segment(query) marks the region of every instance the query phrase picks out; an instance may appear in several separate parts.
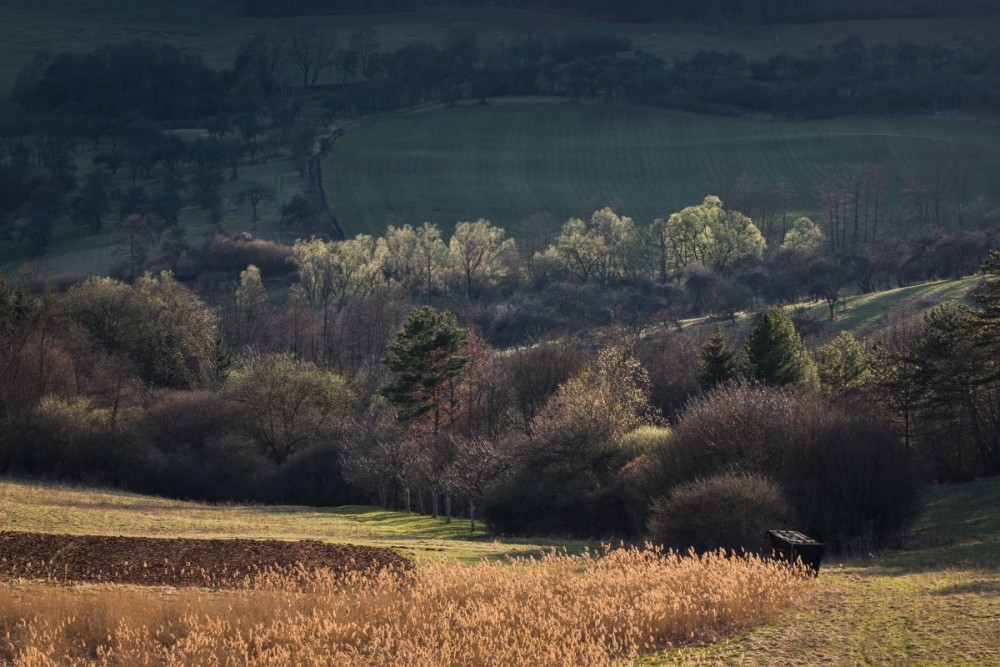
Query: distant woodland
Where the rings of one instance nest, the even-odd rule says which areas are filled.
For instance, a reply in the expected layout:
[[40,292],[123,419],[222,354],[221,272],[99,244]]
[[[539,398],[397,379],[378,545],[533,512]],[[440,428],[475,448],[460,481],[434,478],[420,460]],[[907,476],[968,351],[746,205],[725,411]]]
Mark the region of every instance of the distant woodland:
[[947,16],[996,13],[998,7],[990,0],[844,0],[837,2],[822,0],[708,0],[699,3],[688,0],[633,0],[626,2],[610,0],[229,0],[241,14],[252,16],[282,16],[411,11],[425,9],[464,8],[509,8],[615,21],[652,21],[673,20],[699,22],[756,23],[801,23],[834,20]]

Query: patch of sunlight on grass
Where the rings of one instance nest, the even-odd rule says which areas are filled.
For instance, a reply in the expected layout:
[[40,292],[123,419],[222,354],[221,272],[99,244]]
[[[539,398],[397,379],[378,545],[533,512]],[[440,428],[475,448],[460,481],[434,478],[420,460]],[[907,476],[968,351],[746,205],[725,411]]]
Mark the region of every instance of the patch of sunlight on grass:
[[34,482],[0,480],[0,530],[101,535],[206,538],[314,539],[330,542],[395,547],[419,562],[440,557],[459,560],[500,559],[510,555],[536,555],[553,546],[561,546],[574,553],[586,546],[585,542],[540,540],[498,540],[488,535],[482,522],[477,521],[477,531],[470,533],[468,520],[455,516],[449,524],[446,519],[367,506],[348,506],[329,508],[227,504],[219,505],[173,500],[110,490],[81,488]]

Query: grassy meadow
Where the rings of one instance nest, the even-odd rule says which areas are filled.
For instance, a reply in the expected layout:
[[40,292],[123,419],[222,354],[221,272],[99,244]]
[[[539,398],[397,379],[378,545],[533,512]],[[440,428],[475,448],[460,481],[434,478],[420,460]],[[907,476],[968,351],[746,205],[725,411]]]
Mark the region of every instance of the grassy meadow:
[[[418,553],[417,584],[400,588],[399,581],[353,582],[351,596],[319,577],[308,591],[267,590],[226,592],[102,585],[57,586],[24,580],[0,583],[0,608],[50,624],[18,625],[0,612],[0,632],[14,632],[25,648],[18,665],[46,664],[44,650],[81,651],[58,643],[67,636],[100,644],[83,663],[161,645],[174,664],[191,664],[218,654],[241,655],[244,663],[312,660],[335,647],[370,665],[385,659],[364,650],[391,642],[419,664],[434,664],[434,656],[450,656],[451,664],[476,664],[476,657],[504,655],[552,665],[571,658],[578,664],[607,664],[611,653],[648,666],[679,664],[994,664],[1000,658],[1000,479],[926,488],[923,514],[905,538],[905,550],[845,558],[827,558],[817,579],[806,582],[763,578],[756,566],[705,561],[655,562],[625,553],[601,566],[578,542],[568,555],[533,563],[481,561],[502,554],[531,554],[527,547],[468,535],[466,526],[360,506],[328,509],[199,505],[122,493],[3,480],[0,484],[0,529],[107,534],[220,537],[312,538],[403,547]],[[573,646],[574,655],[545,654],[545,646]],[[492,644],[468,641],[469,636],[498,638]],[[435,639],[431,648],[414,638],[422,633]],[[666,640],[676,648],[654,650]],[[117,625],[122,613],[131,621]]]
[[669,213],[700,202],[705,195],[727,191],[742,171],[766,183],[786,179],[791,185],[790,211],[819,216],[818,188],[825,178],[861,167],[879,167],[886,173],[890,215],[898,208],[898,191],[905,175],[927,169],[952,169],[955,159],[970,165],[969,192],[992,192],[1000,178],[1000,129],[983,123],[943,119],[859,117],[809,121],[719,117],[617,105],[544,104],[530,98],[521,101],[420,112],[359,120],[335,145],[324,167],[328,202],[348,235],[381,232],[389,215],[415,223],[430,221],[450,230],[456,222],[484,217],[511,229],[531,213],[547,210],[561,220],[590,213],[586,206],[596,197],[620,200],[639,224],[646,224],[661,212]]
[[988,37],[1000,30],[1000,16],[988,17],[835,22],[801,25],[731,26],[607,23],[524,12],[447,10],[360,15],[278,18],[241,18],[233,16],[220,0],[150,0],[140,3],[124,0],[10,0],[0,5],[0,90],[9,90],[21,65],[38,51],[88,50],[108,41],[163,40],[201,54],[209,65],[219,69],[230,67],[238,43],[262,32],[279,32],[307,25],[336,35],[343,45],[352,29],[376,27],[385,50],[418,41],[440,41],[454,24],[470,24],[477,28],[484,48],[527,34],[545,37],[573,32],[608,33],[630,37],[635,48],[667,57],[675,57],[702,49],[741,50],[758,57],[782,51],[807,52],[853,35],[874,41],[954,41]]

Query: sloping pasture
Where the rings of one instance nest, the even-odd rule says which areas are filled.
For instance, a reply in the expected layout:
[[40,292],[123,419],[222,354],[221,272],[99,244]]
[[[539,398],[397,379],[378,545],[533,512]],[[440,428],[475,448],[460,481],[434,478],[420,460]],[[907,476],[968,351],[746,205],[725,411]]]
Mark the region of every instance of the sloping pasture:
[[639,224],[648,223],[654,216],[700,202],[705,195],[726,192],[743,172],[766,184],[786,179],[790,185],[789,212],[820,216],[819,189],[825,179],[865,167],[881,169],[887,178],[883,222],[898,212],[901,186],[907,174],[953,173],[959,164],[968,166],[967,193],[993,193],[1000,178],[1000,128],[982,123],[946,119],[859,117],[809,121],[719,117],[616,105],[543,103],[528,98],[360,120],[335,145],[323,169],[329,203],[348,234],[383,232],[388,218],[418,223],[432,221],[448,230],[458,221],[484,217],[510,229],[533,212],[549,211],[559,219],[588,214],[592,202],[620,200]]

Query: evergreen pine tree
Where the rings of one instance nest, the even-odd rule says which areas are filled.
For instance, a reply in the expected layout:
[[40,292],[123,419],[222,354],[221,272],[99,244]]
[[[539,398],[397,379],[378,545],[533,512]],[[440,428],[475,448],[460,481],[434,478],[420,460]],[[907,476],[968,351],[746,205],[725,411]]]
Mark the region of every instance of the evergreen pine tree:
[[844,396],[857,392],[866,384],[870,371],[864,345],[849,332],[842,332],[837,338],[817,350],[817,368],[820,381],[833,395]]
[[994,250],[982,268],[985,278],[972,292],[971,297],[977,307],[973,312],[976,324],[976,348],[983,360],[982,371],[986,379],[993,380],[1000,378],[1000,317],[1000,251]]
[[730,348],[725,335],[720,325],[716,323],[710,336],[699,351],[696,361],[696,379],[703,390],[709,390],[717,385],[724,383],[737,377],[738,371],[734,358],[736,352]]
[[749,374],[754,378],[766,384],[781,386],[815,384],[815,370],[812,360],[801,339],[796,332],[793,324],[780,306],[771,306],[755,327],[746,344],[746,351]]
[[435,435],[454,418],[459,402],[448,390],[450,380],[461,374],[469,364],[470,358],[459,353],[469,340],[469,332],[458,325],[455,315],[447,311],[440,312],[429,306],[414,310],[390,347],[390,355],[382,361],[390,369],[398,374],[396,381],[383,388],[382,393],[395,407],[400,420],[411,423],[426,417],[430,422],[429,427]]

